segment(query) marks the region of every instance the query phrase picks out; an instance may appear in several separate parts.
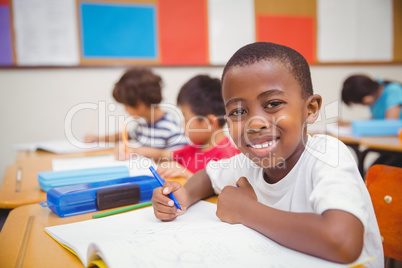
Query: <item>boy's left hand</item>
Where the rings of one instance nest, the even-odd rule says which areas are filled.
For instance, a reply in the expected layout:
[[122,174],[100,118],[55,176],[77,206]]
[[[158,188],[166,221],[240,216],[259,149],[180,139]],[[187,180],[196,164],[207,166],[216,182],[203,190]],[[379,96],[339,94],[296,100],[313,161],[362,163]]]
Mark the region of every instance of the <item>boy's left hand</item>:
[[227,222],[233,224],[242,223],[243,207],[245,210],[250,202],[257,202],[257,197],[252,187],[248,181],[245,177],[241,177],[237,182],[237,187],[230,186],[226,186],[218,196],[217,206],[217,210],[216,214],[221,221]]

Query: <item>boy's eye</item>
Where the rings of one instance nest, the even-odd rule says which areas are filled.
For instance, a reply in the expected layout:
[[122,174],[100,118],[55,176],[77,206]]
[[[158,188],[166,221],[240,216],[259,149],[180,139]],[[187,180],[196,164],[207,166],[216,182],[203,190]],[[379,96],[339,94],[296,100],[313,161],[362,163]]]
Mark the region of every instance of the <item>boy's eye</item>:
[[230,112],[229,116],[240,116],[245,114],[247,112],[243,109],[235,109],[237,110],[232,110],[234,111]]
[[276,107],[283,103],[284,102],[278,101],[272,101],[268,103],[267,103],[265,107],[266,108],[271,109]]

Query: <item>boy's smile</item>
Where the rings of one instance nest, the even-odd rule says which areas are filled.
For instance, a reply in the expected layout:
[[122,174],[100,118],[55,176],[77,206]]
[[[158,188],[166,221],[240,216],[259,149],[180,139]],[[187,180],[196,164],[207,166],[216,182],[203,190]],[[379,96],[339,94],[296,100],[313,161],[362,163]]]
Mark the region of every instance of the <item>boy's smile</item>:
[[251,149],[256,155],[260,155],[263,157],[267,155],[272,151],[274,150],[277,144],[280,137],[273,136],[271,135],[267,135],[261,134],[261,136],[259,136],[252,138],[251,135],[248,135],[249,140],[246,144],[247,148],[248,146],[250,151]]
[[279,178],[271,178],[276,181],[286,175],[296,163],[303,151],[307,137],[305,127],[305,123],[310,114],[309,109],[309,104],[316,95],[306,98],[302,98],[302,88],[291,72],[282,65],[275,62],[263,60],[246,66],[233,66],[227,71],[222,83],[223,97],[225,104],[229,130],[233,140],[241,152],[247,156],[258,165],[264,168],[266,175]]

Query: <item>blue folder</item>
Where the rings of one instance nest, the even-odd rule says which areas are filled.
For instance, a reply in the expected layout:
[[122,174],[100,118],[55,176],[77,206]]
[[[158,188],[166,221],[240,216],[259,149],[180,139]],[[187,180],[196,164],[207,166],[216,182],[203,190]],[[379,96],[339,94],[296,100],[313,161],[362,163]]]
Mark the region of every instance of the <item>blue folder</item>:
[[119,178],[128,177],[130,176],[128,166],[115,166],[113,167],[96,168],[62,171],[46,171],[38,173],[38,179],[39,185],[42,190],[46,192],[55,187],[67,186],[82,183],[87,183],[105,181]]
[[402,120],[380,119],[373,119],[371,120],[356,120],[351,122],[352,132],[354,136],[394,136],[398,135],[399,130],[402,129]]

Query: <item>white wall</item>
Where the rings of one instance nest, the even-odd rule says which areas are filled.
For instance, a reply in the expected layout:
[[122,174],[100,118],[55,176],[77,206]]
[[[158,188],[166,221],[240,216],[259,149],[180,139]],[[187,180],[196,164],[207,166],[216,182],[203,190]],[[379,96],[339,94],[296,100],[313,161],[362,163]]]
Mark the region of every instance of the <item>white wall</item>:
[[[82,103],[93,103],[101,105],[114,103],[111,93],[114,84],[124,72],[125,68],[112,67],[114,68],[84,68],[50,69],[0,69],[0,124],[1,128],[0,151],[0,182],[4,173],[6,166],[15,162],[16,154],[13,148],[14,144],[56,139],[63,139],[65,135],[65,119],[71,109]],[[402,80],[402,65],[385,65],[381,66],[367,65],[348,65],[346,66],[311,66],[312,76],[315,92],[322,95],[324,106],[340,100],[340,91],[343,80],[351,74],[364,73],[373,76],[379,75],[386,79]],[[170,68],[160,67],[153,70],[164,78],[164,103],[175,104],[178,91],[181,85],[196,74],[208,74],[220,78],[222,67],[178,67]],[[96,110],[86,109],[76,113],[71,122],[72,131],[76,138],[81,138],[87,133],[96,130],[98,114]],[[356,118],[369,118],[369,110],[363,107],[349,108],[341,104],[340,109],[340,118],[349,121]],[[106,117],[125,113],[121,105],[117,105],[117,109],[112,112],[106,109]]]

